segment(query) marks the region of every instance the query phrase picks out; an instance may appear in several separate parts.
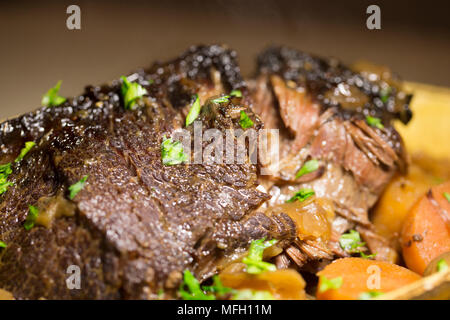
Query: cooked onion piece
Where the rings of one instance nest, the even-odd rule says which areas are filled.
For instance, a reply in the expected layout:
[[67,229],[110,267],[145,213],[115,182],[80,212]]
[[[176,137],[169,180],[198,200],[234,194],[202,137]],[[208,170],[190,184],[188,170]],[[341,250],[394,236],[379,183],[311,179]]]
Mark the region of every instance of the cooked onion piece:
[[311,197],[303,201],[297,201],[280,204],[268,209],[268,215],[273,214],[286,213],[295,223],[297,227],[297,235],[300,240],[309,239],[315,239],[319,238],[323,240],[329,240],[331,233],[331,225],[334,215],[334,210],[332,202],[323,198]]
[[279,270],[272,272],[265,272],[254,275],[243,272],[233,273],[224,272],[220,274],[220,279],[224,286],[236,289],[250,289],[260,291],[267,291],[271,293],[275,299],[288,300],[296,300],[305,299],[305,282],[302,277],[297,271],[290,269],[283,270]]

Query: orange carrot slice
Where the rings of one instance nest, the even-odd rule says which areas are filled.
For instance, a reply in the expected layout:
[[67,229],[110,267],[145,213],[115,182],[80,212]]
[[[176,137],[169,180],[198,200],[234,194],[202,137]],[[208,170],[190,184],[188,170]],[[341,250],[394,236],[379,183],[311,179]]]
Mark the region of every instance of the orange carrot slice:
[[407,267],[416,272],[422,274],[427,266],[433,259],[441,254],[450,251],[450,201],[446,198],[450,196],[450,181],[432,188],[412,207],[405,220],[402,231],[402,251]]
[[240,273],[224,273],[220,274],[220,279],[224,286],[236,289],[250,289],[260,291],[267,291],[271,293],[275,299],[288,300],[300,300],[305,299],[305,291],[304,293],[305,282],[302,277],[297,271],[290,269],[286,269],[282,270],[278,270],[273,272],[264,272],[254,275],[242,272]]
[[420,279],[419,275],[403,267],[382,261],[359,258],[342,258],[334,261],[318,273],[319,279],[317,294],[317,299],[326,300],[345,300],[360,299],[362,295],[373,294],[381,294],[398,288]]

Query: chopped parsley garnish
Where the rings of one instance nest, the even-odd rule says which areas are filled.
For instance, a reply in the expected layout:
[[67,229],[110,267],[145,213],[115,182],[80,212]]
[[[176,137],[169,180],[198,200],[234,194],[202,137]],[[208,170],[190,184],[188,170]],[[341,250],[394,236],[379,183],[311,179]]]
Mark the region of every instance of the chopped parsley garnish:
[[385,87],[387,88],[383,88],[380,92],[380,97],[383,103],[386,103],[388,100],[390,96],[392,89],[391,87]]
[[209,286],[203,286],[202,289],[207,292],[210,292],[216,295],[217,296],[223,296],[234,291],[232,288],[227,287],[223,286],[223,285],[219,277],[220,276],[215,275],[212,279],[213,279],[213,285]]
[[360,233],[354,230],[350,230],[350,232],[341,235],[340,240],[339,238],[339,243],[342,249],[346,251],[351,253],[360,252],[359,248],[365,245],[365,243],[361,242]]
[[[222,282],[220,280],[219,276],[213,276],[213,284],[210,286],[200,286],[199,282],[189,270],[184,270],[183,281],[178,292],[180,296],[183,300],[215,300],[218,298],[231,298],[231,300],[274,300],[274,298],[270,292],[247,289],[238,290],[223,286]],[[162,294],[158,293],[158,297],[162,297]]]
[[[9,187],[13,185],[13,183],[7,180],[9,175],[12,173],[11,163],[7,163],[0,165],[0,195],[6,192],[7,191]],[[23,158],[35,144],[35,142],[31,141],[29,141],[25,143],[25,147],[21,149],[20,153],[15,160],[15,162],[20,162]]]
[[361,258],[366,259],[371,259],[376,258],[374,257],[378,254],[376,253],[375,253],[367,255],[365,254],[362,251],[360,252]]
[[440,272],[444,271],[448,269],[448,265],[444,259],[443,258],[439,260],[437,264],[437,271]]
[[201,106],[199,97],[197,94],[193,97],[195,97],[195,100],[192,106],[191,107],[189,112],[186,118],[186,127],[193,123],[200,113],[201,109]]
[[240,111],[240,118],[239,123],[243,129],[247,129],[248,128],[253,127],[254,123],[253,122],[244,111]]
[[170,138],[166,138],[164,135],[163,140],[161,147],[161,151],[162,161],[164,165],[175,165],[180,164],[187,161],[187,156],[184,152],[183,146],[180,141],[174,141]]
[[319,167],[319,163],[318,161],[313,159],[313,160],[306,161],[299,171],[297,173],[295,177],[297,179],[306,174],[316,171]]
[[242,92],[239,90],[232,90],[229,95],[225,95],[221,97],[211,100],[214,103],[224,103],[228,102],[231,97],[242,97]]
[[49,89],[45,95],[43,97],[41,102],[43,106],[50,107],[58,106],[66,101],[66,97],[59,96],[59,92],[62,81],[60,80],[53,88]]
[[319,292],[324,292],[333,289],[339,289],[342,285],[343,281],[342,277],[338,277],[331,279],[329,279],[324,276],[320,276],[321,282],[319,288]]
[[7,246],[7,244],[5,242],[1,241],[0,242],[0,248],[6,248]]
[[121,91],[124,102],[124,106],[126,110],[127,109],[133,110],[136,105],[137,100],[141,98],[146,94],[148,93],[146,89],[144,88],[139,84],[135,82],[130,82],[125,76],[121,76],[122,82]]
[[233,295],[232,300],[274,300],[274,298],[270,292],[266,291],[260,291],[248,289],[241,289],[243,290],[239,290]]
[[449,203],[450,201],[450,193],[446,192],[444,192],[443,195],[446,199]]
[[229,95],[227,95],[217,98],[211,100],[211,102],[216,103],[224,103],[228,102],[230,97]]
[[9,187],[13,185],[13,183],[9,181],[8,182],[4,176],[1,176],[0,179],[0,194],[2,194],[7,191]]
[[15,158],[15,162],[17,162],[21,161],[24,157],[30,150],[34,145],[35,147],[35,142],[33,141],[27,141],[29,142],[25,142],[25,147],[21,149],[20,153],[16,159]]
[[215,300],[215,296],[211,294],[205,294],[205,293],[200,286],[200,284],[198,281],[188,269],[184,271],[183,281],[179,289],[179,293],[182,299],[187,300]]
[[36,220],[39,214],[39,209],[31,205],[29,205],[29,211],[24,224],[24,227],[27,231],[34,227]]
[[8,190],[9,186],[12,186],[13,184],[13,183],[7,180],[8,176],[8,174],[0,174],[0,194],[2,194]]
[[288,200],[286,200],[286,203],[290,203],[296,201],[304,202],[302,201],[304,201],[315,194],[314,190],[305,188],[298,191]]
[[239,97],[239,98],[242,97],[242,92],[239,90],[232,90],[230,94],[230,96]]
[[372,299],[380,296],[384,294],[383,293],[378,291],[367,291],[369,292],[364,292],[360,294],[359,299],[362,300],[370,300]]
[[77,182],[71,185],[68,189],[70,192],[69,197],[71,200],[84,188],[88,175],[85,175]]
[[264,271],[276,271],[276,265],[263,261],[263,253],[266,248],[270,247],[278,241],[274,239],[269,241],[265,241],[265,237],[261,239],[252,241],[248,253],[248,255],[241,261],[247,265],[247,273],[254,274],[258,274]]
[[378,118],[370,116],[366,116],[366,121],[370,126],[375,127],[379,129],[383,129],[384,127],[384,125],[382,123],[380,118]]
[[12,163],[5,163],[7,164],[0,165],[0,174],[3,174],[8,175],[12,173],[11,164]]
[[13,185],[13,183],[7,180],[9,175],[12,173],[11,164],[12,163],[5,163],[7,164],[0,165],[0,195],[7,191],[9,187]]

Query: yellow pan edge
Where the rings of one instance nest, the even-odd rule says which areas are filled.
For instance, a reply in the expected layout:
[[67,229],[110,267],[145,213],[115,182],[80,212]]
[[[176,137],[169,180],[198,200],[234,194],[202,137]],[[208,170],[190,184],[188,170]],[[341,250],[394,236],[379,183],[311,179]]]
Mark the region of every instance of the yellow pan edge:
[[443,159],[450,159],[450,145],[449,141],[450,135],[450,89],[448,88],[429,85],[418,83],[408,82],[404,84],[406,91],[413,93],[413,98],[411,102],[411,108],[413,112],[413,118],[406,126],[398,122],[394,125],[401,135],[405,143],[408,152],[412,154],[421,153],[434,158]]

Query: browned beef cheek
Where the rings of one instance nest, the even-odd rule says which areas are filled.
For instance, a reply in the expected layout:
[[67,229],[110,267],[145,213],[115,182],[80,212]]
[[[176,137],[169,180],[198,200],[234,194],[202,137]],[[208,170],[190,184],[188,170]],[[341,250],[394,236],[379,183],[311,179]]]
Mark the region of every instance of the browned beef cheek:
[[[257,190],[257,167],[249,162],[229,165],[199,164],[164,166],[161,160],[161,143],[163,135],[170,136],[173,131],[184,126],[186,110],[193,102],[193,95],[198,94],[203,105],[209,97],[237,89],[247,93],[232,51],[220,46],[193,47],[178,59],[131,74],[128,79],[139,82],[149,93],[135,110],[124,110],[119,81],[100,87],[87,87],[85,93],[57,107],[40,109],[1,124],[0,144],[2,149],[1,164],[16,158],[25,141],[35,141],[36,145],[21,163],[13,164],[9,180],[15,184],[1,196],[0,236],[9,246],[0,256],[0,288],[11,291],[16,298],[155,298],[159,289],[174,297],[185,269],[191,269],[200,280],[215,273],[219,265],[246,250],[251,240],[280,234],[286,227],[280,219],[275,220],[254,212],[269,195]],[[245,110],[257,126],[262,125],[248,108],[246,97],[219,104],[207,102],[200,117],[205,128],[229,129],[240,126],[233,109]],[[81,289],[69,290],[66,285],[67,269],[71,264],[81,267]],[[40,217],[48,218],[29,231],[23,228],[29,205],[40,207]],[[89,175],[86,185],[72,201],[68,201],[68,187],[85,175]]]
[[[391,178],[398,171],[405,171],[406,157],[401,138],[392,126],[391,121],[397,118],[407,123],[411,116],[408,104],[411,96],[404,94],[397,79],[391,76],[370,71],[357,73],[334,60],[326,60],[287,48],[271,48],[259,55],[257,76],[250,83],[253,100],[253,109],[261,118],[266,127],[280,130],[280,159],[277,163],[269,162],[265,168],[271,173],[259,178],[272,197],[267,208],[267,214],[285,212],[297,222],[298,238],[276,260],[279,267],[287,267],[291,260],[304,269],[317,270],[318,262],[348,255],[337,244],[341,234],[353,228],[357,229],[368,246],[366,250],[377,254],[376,259],[395,261],[396,254],[376,232],[368,218],[368,210],[372,207]],[[284,204],[299,188],[313,188],[317,197],[312,201],[306,201],[299,210],[299,204]],[[296,172],[311,158],[319,161],[319,169],[296,179]],[[378,117],[384,126],[375,127],[367,125],[366,116]],[[326,223],[323,219],[331,223],[331,229],[326,229]]]

